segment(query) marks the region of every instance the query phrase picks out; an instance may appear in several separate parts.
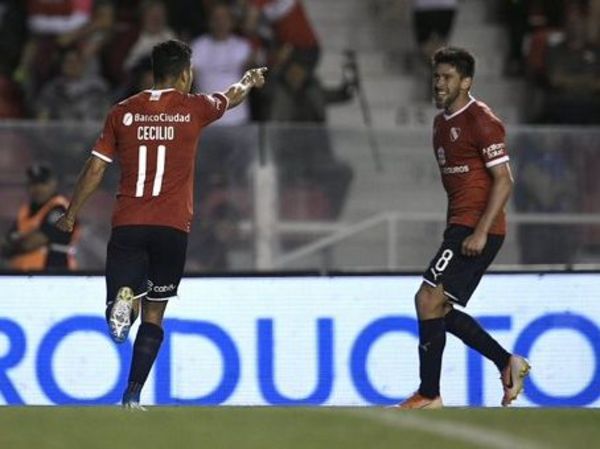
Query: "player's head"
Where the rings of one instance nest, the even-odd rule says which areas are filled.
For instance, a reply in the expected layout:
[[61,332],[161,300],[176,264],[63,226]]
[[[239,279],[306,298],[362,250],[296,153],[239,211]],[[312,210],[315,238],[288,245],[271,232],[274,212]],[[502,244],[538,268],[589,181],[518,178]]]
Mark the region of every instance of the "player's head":
[[453,47],[444,47],[437,50],[432,57],[433,75],[433,92],[436,105],[439,108],[450,109],[457,100],[464,100],[468,97],[475,71],[475,60],[472,54],[465,49]]
[[193,80],[193,74],[191,66],[191,48],[186,44],[177,40],[169,40],[153,46],[152,55],[152,68],[155,87],[173,87],[182,92],[186,93],[190,92]]

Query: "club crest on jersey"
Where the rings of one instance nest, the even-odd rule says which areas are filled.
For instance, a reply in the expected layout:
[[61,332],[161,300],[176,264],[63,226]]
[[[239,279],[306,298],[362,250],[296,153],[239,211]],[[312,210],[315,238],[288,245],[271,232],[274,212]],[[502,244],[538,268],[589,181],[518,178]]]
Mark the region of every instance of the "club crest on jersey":
[[452,127],[450,130],[450,138],[452,142],[456,142],[458,139],[460,135],[461,131],[461,129],[457,127]]
[[446,158],[445,151],[443,147],[439,147],[437,150],[437,157],[439,165],[442,166],[446,164]]

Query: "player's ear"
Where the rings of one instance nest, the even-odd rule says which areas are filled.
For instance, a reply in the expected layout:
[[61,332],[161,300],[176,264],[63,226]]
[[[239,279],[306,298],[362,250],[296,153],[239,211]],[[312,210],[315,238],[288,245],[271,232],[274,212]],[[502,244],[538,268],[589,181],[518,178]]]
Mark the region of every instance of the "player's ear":
[[472,78],[470,77],[464,77],[463,79],[462,77],[460,84],[461,90],[468,91],[471,89],[472,83]]

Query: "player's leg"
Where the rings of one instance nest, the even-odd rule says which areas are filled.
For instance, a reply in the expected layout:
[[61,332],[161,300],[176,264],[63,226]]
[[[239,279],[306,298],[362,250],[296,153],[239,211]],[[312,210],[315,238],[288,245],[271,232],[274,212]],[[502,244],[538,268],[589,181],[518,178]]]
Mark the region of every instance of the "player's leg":
[[[471,316],[447,303],[444,320],[445,319],[446,330],[460,339],[467,345],[493,362],[501,374],[505,388],[502,405],[507,405],[518,396],[523,386],[524,378],[529,370],[529,364],[525,359],[517,355],[512,355],[507,351]],[[497,254],[503,243],[503,236],[489,235],[487,244],[481,255],[474,257],[469,257],[458,255],[452,265],[443,275],[444,289],[450,301],[465,307],[478,285],[483,275]]]
[[177,296],[178,287],[183,273],[187,243],[187,233],[170,228],[156,227],[149,242],[149,290],[142,307],[142,322],[139,327],[135,342],[127,389],[123,396],[123,406],[133,408],[139,408],[140,394],[160,349],[163,339],[164,332],[162,326],[164,313],[169,300]]
[[162,326],[162,321],[168,300],[160,301],[150,301],[144,298],[142,308],[142,321],[138,329],[135,341],[127,388],[123,395],[122,403],[125,407],[132,408],[141,408],[139,404],[141,391],[145,383],[156,358],[163,340],[164,332]]
[[110,335],[115,342],[121,343],[127,339],[129,331],[139,312],[139,299],[146,294],[146,282],[148,262],[148,257],[143,244],[143,231],[136,227],[118,227],[112,230],[107,250],[106,265],[106,286],[107,290],[106,305],[106,318]]
[[504,391],[502,402],[503,407],[509,405],[512,401],[518,397],[523,388],[524,380],[530,370],[530,366],[527,360],[518,355],[509,353],[471,316],[463,312],[452,307],[445,316],[446,330],[460,339],[467,345],[478,352],[491,361],[496,365],[500,373]]
[[446,340],[446,332],[444,316],[446,312],[447,296],[443,283],[444,274],[451,271],[456,259],[455,255],[459,252],[464,232],[454,227],[449,227],[444,234],[444,241],[423,275],[423,282],[415,297],[415,304],[419,322],[419,347],[420,375],[421,383],[417,392],[400,405],[400,408],[438,408],[442,406],[440,395],[440,381],[442,356]]
[[444,309],[445,297],[442,286],[433,287],[423,282],[415,297],[415,304],[418,316],[419,336],[419,345],[418,349],[420,366],[419,370],[420,378],[420,385],[418,391],[405,401],[400,408],[438,408],[442,406],[440,395],[440,381],[442,361],[442,357],[446,341],[446,334],[444,318]]

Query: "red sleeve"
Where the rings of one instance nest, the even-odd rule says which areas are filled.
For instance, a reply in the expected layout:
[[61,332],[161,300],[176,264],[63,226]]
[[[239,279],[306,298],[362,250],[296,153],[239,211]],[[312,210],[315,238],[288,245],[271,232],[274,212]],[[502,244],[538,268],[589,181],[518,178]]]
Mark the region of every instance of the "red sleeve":
[[250,0],[250,4],[253,6],[260,8],[261,8],[272,1],[270,0]]
[[487,168],[504,163],[508,162],[509,158],[505,143],[505,132],[504,127],[500,121],[494,117],[485,115],[477,122],[477,143],[480,154]]
[[114,108],[107,116],[103,130],[96,142],[92,151],[93,155],[107,162],[112,162],[116,153],[116,139],[114,121],[115,115]]
[[205,126],[221,118],[227,109],[229,104],[229,100],[223,93],[215,93],[210,95],[202,94],[197,94],[193,95],[196,108],[199,114],[202,126]]

